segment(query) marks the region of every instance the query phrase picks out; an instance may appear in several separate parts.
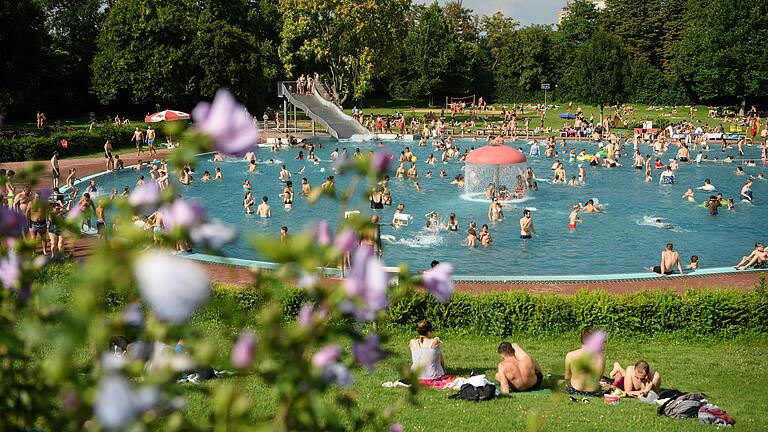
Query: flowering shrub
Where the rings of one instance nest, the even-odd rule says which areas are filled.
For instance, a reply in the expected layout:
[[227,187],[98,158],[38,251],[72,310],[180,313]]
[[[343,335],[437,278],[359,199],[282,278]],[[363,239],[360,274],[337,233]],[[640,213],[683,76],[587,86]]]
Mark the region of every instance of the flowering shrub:
[[[200,307],[211,299],[211,285],[204,267],[170,254],[175,245],[192,243],[212,252],[236,238],[238,230],[207,218],[202,205],[179,198],[172,185],[164,190],[148,185],[135,190],[131,197],[99,202],[117,228],[110,238],[98,241],[91,255],[76,266],[74,287],[67,307],[61,307],[54,285],[45,290],[34,279],[54,258],[35,256],[35,243],[20,236],[24,220],[12,210],[0,206],[0,277],[1,291],[0,385],[5,389],[0,399],[0,430],[37,428],[55,430],[91,428],[128,429],[141,422],[154,429],[187,430],[214,426],[219,429],[342,430],[401,428],[393,419],[397,406],[380,413],[366,409],[356,400],[351,370],[358,367],[371,371],[387,354],[381,349],[382,336],[373,332],[364,335],[362,324],[383,318],[389,305],[408,291],[416,279],[403,269],[396,275],[387,274],[379,257],[357,240],[373,225],[357,218],[334,230],[322,220],[285,242],[269,238],[254,238],[254,246],[281,266],[276,272],[255,275],[250,289],[259,293],[249,305],[259,324],[242,330],[234,342],[228,365],[242,373],[257,374],[278,393],[278,410],[264,416],[264,425],[254,425],[245,418],[251,404],[248,394],[224,381],[201,391],[208,392],[214,418],[194,419],[185,414],[185,403],[177,379],[197,380],[195,372],[214,362],[219,335],[203,334],[188,324]],[[172,155],[171,164],[177,170],[194,163],[196,154],[212,148],[227,154],[239,154],[255,145],[258,133],[251,118],[226,90],[220,90],[212,104],[202,103],[193,111],[201,122],[185,133],[182,146]],[[353,193],[367,194],[385,171],[392,154],[387,152],[339,164],[339,172],[358,177],[347,190],[317,191],[337,198],[342,207]],[[424,275],[424,284],[442,303],[449,300],[452,289],[450,265],[441,265]],[[31,202],[34,208],[44,210],[56,225],[71,235],[79,235],[80,222],[88,214],[76,208],[66,215],[53,214],[42,199]],[[270,288],[298,280],[305,290],[299,310],[285,310]],[[152,236],[131,222],[136,214],[159,211],[167,229]],[[343,281],[322,281],[317,267],[339,264],[350,255],[349,277]],[[16,176],[35,186],[41,167],[32,167]],[[329,325],[330,315],[344,317],[351,325]],[[333,399],[322,396],[336,385],[344,391]],[[241,312],[224,309],[218,311],[224,320]]]

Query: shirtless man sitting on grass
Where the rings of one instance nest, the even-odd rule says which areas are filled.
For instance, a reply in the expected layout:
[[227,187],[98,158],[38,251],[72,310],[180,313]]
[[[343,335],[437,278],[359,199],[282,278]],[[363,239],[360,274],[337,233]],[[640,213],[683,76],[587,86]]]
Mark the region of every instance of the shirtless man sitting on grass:
[[503,342],[498,346],[498,351],[500,358],[496,379],[500,384],[500,389],[501,393],[508,394],[511,392],[517,392],[540,389],[543,380],[543,376],[540,366],[516,343]]
[[581,347],[568,353],[565,358],[565,368],[564,377],[569,383],[566,389],[567,393],[575,395],[586,396],[601,397],[603,393],[601,390],[600,381],[605,369],[605,358],[602,350],[597,350],[589,346],[591,337],[599,331],[588,326],[581,330]]

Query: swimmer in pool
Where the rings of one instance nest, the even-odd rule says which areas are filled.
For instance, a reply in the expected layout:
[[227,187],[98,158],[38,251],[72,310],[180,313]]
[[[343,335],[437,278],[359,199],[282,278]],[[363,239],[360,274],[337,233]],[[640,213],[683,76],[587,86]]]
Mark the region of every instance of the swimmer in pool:
[[492,237],[487,224],[483,224],[481,231],[478,236],[482,246],[484,247],[488,247],[492,241]]
[[262,203],[257,207],[257,213],[259,217],[264,218],[271,218],[271,208],[269,204],[267,203],[268,201],[268,197],[263,195],[262,199]]
[[286,182],[290,180],[291,176],[290,172],[287,169],[285,165],[282,165],[279,175],[279,180],[282,182]]
[[201,178],[201,181],[206,181],[206,182],[211,180],[211,176],[210,172],[206,170]]
[[488,217],[491,222],[495,222],[502,221],[504,218],[501,204],[499,203],[497,198],[493,198],[488,210]]
[[223,180],[223,176],[220,167],[215,167],[215,175],[214,180]]
[[534,232],[534,227],[532,218],[531,211],[526,208],[523,213],[523,217],[519,220],[520,230],[520,239],[531,239]]
[[579,186],[580,183],[579,182],[576,177],[577,176],[572,176],[568,183],[569,186]]
[[478,238],[476,228],[472,227],[470,227],[467,232],[467,236],[465,239],[465,243],[468,247],[472,248],[476,247],[476,245]]
[[568,228],[574,231],[577,227],[577,223],[579,223],[584,222],[578,217],[578,213],[580,209],[581,208],[579,204],[574,204],[572,208],[572,211],[569,216],[569,221]]
[[589,199],[586,203],[582,208],[582,210],[588,213],[592,213],[601,212],[602,210],[602,205],[597,205],[595,204],[593,199]]
[[252,206],[255,204],[251,191],[247,191],[244,198],[243,202],[243,206],[245,209],[247,214],[252,214],[253,212]]
[[697,270],[699,267],[699,259],[697,255],[692,255],[690,258],[691,261],[685,268],[689,270]]
[[695,193],[692,188],[688,188],[688,189],[682,196],[682,198],[688,198],[686,199],[690,202],[695,202]]
[[215,152],[214,155],[213,162],[222,162],[223,160],[223,158],[220,152]]
[[704,181],[704,185],[700,186],[695,189],[697,189],[705,191],[712,191],[716,190],[716,186],[712,185],[710,178],[706,178]]
[[744,186],[742,187],[740,195],[742,199],[751,203],[753,200],[753,194],[751,190],[752,180],[753,179],[747,179],[747,180]]
[[247,178],[243,183],[243,189],[246,190],[250,190],[252,186],[251,185],[250,181]]
[[582,164],[578,164],[578,177],[579,183],[584,184],[586,180],[586,174]]
[[396,170],[395,175],[396,177],[401,178],[405,176],[405,171],[404,164],[405,163],[401,162]]
[[664,223],[662,219],[656,219],[654,222],[655,226],[659,228],[664,229],[672,230],[676,227],[668,223]]

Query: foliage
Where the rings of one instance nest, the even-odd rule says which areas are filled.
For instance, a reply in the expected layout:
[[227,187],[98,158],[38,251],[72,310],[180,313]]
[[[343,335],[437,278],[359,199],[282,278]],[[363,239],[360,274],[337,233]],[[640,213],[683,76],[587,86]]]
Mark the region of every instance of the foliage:
[[398,67],[393,78],[392,92],[395,96],[404,98],[427,97],[432,101],[434,96],[461,95],[467,93],[468,73],[467,54],[462,43],[449,18],[445,16],[438,3],[433,3],[422,11],[415,26],[410,30],[404,40]]
[[[222,13],[215,5],[187,0],[175,2],[129,0],[117,2],[110,8],[98,38],[98,51],[93,62],[93,88],[104,103],[115,100],[122,94],[129,95],[134,103],[155,103],[167,107],[188,109],[195,101],[212,96],[220,86],[227,87],[254,109],[263,108],[266,104],[265,94],[273,88],[270,84],[276,73],[276,60],[270,54],[274,49],[261,33],[240,24],[244,17],[258,19],[260,15],[259,4],[240,0],[230,2],[233,13]],[[273,23],[264,21],[260,24],[266,27]]]
[[768,3],[743,0],[691,0],[688,5],[682,39],[676,47],[673,63],[675,71],[680,75],[683,81],[700,99],[707,100],[719,98],[726,98],[732,101],[762,96],[768,83],[768,60],[767,49],[764,42],[768,37]]
[[[42,136],[31,136],[16,138],[0,138],[0,162],[48,159],[54,150],[59,152],[61,157],[68,157],[98,152],[102,150],[106,140],[110,140],[115,148],[129,145],[133,132],[133,127],[127,126],[118,128],[108,123],[100,124],[92,133],[85,130],[76,130],[69,132],[60,132],[46,133]],[[66,149],[61,145],[62,139],[68,142]]]
[[567,90],[575,99],[601,106],[601,113],[603,106],[619,104],[624,101],[627,95],[627,83],[630,77],[629,61],[626,52],[617,39],[613,36],[602,31],[596,31],[588,41],[578,47],[573,65],[566,77]]
[[280,9],[282,13],[282,28],[280,34],[279,54],[287,76],[295,77],[302,73],[319,71],[330,84],[340,103],[350,97],[359,98],[371,91],[374,80],[384,73],[389,64],[384,53],[389,53],[399,48],[399,37],[405,32],[404,23],[410,0],[357,1],[353,0],[280,0]]
[[598,291],[590,292],[582,291],[572,297],[552,294],[538,295],[524,292],[492,293],[475,296],[456,294],[450,303],[442,305],[423,293],[413,293],[390,306],[386,324],[396,328],[413,329],[418,320],[427,319],[443,331],[478,336],[503,336],[516,335],[539,336],[575,333],[587,325],[603,328],[611,334],[657,336],[663,334],[674,334],[687,337],[706,336],[733,337],[740,334],[768,333],[768,298],[762,293],[727,290],[697,291],[689,290],[682,294],[672,291],[641,292],[625,295],[613,295]]
[[34,96],[31,92],[36,81],[36,73],[42,59],[45,37],[43,12],[35,0],[20,0],[18,1],[5,1],[0,4],[0,20],[3,24],[0,28],[0,118],[14,110],[18,110],[22,107],[28,107]]

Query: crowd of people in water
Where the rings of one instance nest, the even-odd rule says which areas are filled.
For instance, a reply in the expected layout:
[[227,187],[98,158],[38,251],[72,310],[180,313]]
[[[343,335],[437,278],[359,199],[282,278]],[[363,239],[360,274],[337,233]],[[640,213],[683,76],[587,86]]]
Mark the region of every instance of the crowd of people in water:
[[[605,332],[591,327],[583,327],[580,336],[580,347],[564,354],[564,373],[561,377],[545,372],[533,356],[517,343],[500,342],[497,352],[499,358],[494,379],[501,394],[541,390],[553,386],[553,381],[564,381],[566,391],[574,401],[584,401],[583,397],[600,397],[609,392],[620,396],[638,398],[651,402],[659,397],[662,383],[660,372],[651,368],[648,362],[641,359],[625,367],[618,362],[608,367],[605,351]],[[422,385],[442,389],[456,388],[467,380],[449,372],[442,350],[443,341],[435,336],[432,324],[426,320],[420,320],[417,325],[418,337],[410,340],[408,344],[412,359],[411,370]],[[388,385],[394,387],[411,385],[408,380],[402,379]]]
[[[588,149],[563,138],[532,139],[519,149],[531,158],[552,158],[551,179],[540,177],[529,166],[517,176],[512,185],[489,183],[483,196],[488,200],[487,221],[467,221],[465,226],[454,212],[443,220],[435,211],[427,215],[424,229],[429,232],[446,231],[465,233],[464,244],[468,247],[491,247],[494,241],[493,226],[506,220],[505,210],[511,208],[510,203],[539,188],[538,182],[544,180],[552,184],[579,186],[587,182],[586,166],[610,169],[628,164],[642,173],[645,181],[668,185],[676,184],[676,171],[683,165],[700,165],[708,163],[735,164],[734,175],[744,177],[743,186],[731,196],[724,196],[707,177],[702,185],[688,188],[681,198],[696,203],[700,192],[708,196],[702,204],[714,217],[722,207],[733,211],[736,202],[753,203],[753,182],[765,180],[764,173],[748,176],[742,168],[768,164],[768,127],[755,116],[750,118],[751,132],[734,140],[712,140],[701,126],[685,121],[650,136],[639,132],[625,139],[612,132],[610,122],[600,123],[606,129],[592,139],[598,149],[592,153]],[[408,144],[393,159],[393,177],[410,180],[415,191],[424,191],[418,179],[440,177],[461,189],[472,179],[465,179],[462,173],[449,176],[444,163],[452,161],[463,162],[475,144],[505,145],[502,135],[472,138],[470,148],[461,148],[451,136],[439,136],[439,120],[426,116],[419,124],[426,129],[415,145],[421,148],[432,148],[425,160],[419,162]],[[137,127],[133,137],[137,158],[145,155],[143,145],[147,143],[149,160],[126,166],[108,140],[104,146],[106,169],[112,171],[132,170],[136,172],[135,186],[154,181],[162,191],[175,181],[182,185],[223,180],[222,168],[216,165],[213,172],[205,171],[198,177],[193,166],[186,166],[179,172],[173,172],[163,158],[158,160],[154,145],[156,131],[150,126],[144,132]],[[76,207],[83,213],[96,215],[96,234],[104,238],[110,230],[104,208],[95,197],[100,190],[92,179],[83,190],[75,168],[71,168],[62,185],[58,153],[54,151],[50,164],[53,191],[49,203],[52,214],[62,214]],[[22,212],[28,218],[28,236],[41,239],[44,253],[58,253],[62,247],[62,236],[54,220],[34,204],[41,198],[27,187],[18,188],[10,170],[9,179],[0,189],[0,195],[8,197],[2,203]],[[258,172],[260,165],[281,165],[277,179],[282,185],[278,198],[286,211],[290,210],[298,198],[307,198],[316,186],[325,191],[335,186],[334,167],[321,185],[313,186],[304,174],[304,168],[292,173],[286,166],[271,159],[258,161],[254,150],[244,155],[248,172]],[[370,208],[375,211],[394,205],[394,214],[390,223],[395,228],[410,224],[412,218],[392,194],[389,175],[385,175],[369,192]],[[294,159],[317,165],[321,164],[318,152],[324,145],[290,137],[285,144],[278,140],[271,147],[271,152],[293,151]],[[255,196],[250,180],[243,181],[243,211],[261,218],[271,218],[272,209],[269,196]],[[583,203],[575,203],[568,208],[568,220],[563,222],[569,231],[577,230],[584,213],[601,213],[604,209],[597,199],[590,199]],[[658,266],[651,269],[663,275],[676,270],[684,272],[679,257],[668,243]],[[527,208],[522,210],[518,222],[520,240],[530,240],[536,233],[533,212]],[[156,212],[149,215],[135,215],[135,224],[154,232],[164,231],[162,213]],[[327,160],[335,166],[338,160],[362,158],[366,155],[358,148],[335,147]],[[735,267],[739,269],[766,265],[765,249],[758,246]],[[760,160],[744,159],[744,148],[758,145],[761,150]],[[122,190],[112,189],[109,199],[131,194],[130,186]],[[299,81],[303,92],[312,91],[311,76]],[[652,224],[664,229],[676,229],[661,219],[655,219]],[[378,233],[371,241],[381,255],[382,241]],[[699,258],[693,255],[687,269],[696,270]],[[516,111],[503,113],[515,125]],[[224,157],[216,152],[211,162],[224,162]],[[569,177],[565,162],[577,168]],[[670,151],[675,156],[664,162],[661,156]],[[709,158],[709,150],[720,150],[720,155]],[[87,218],[83,226],[84,231],[93,230]],[[281,227],[281,237],[287,238],[288,227]],[[462,111],[459,105],[451,107],[454,114]],[[179,250],[189,250],[192,245],[179,245]],[[294,188],[295,176],[300,176],[299,184]],[[757,129],[761,138],[754,141]]]

